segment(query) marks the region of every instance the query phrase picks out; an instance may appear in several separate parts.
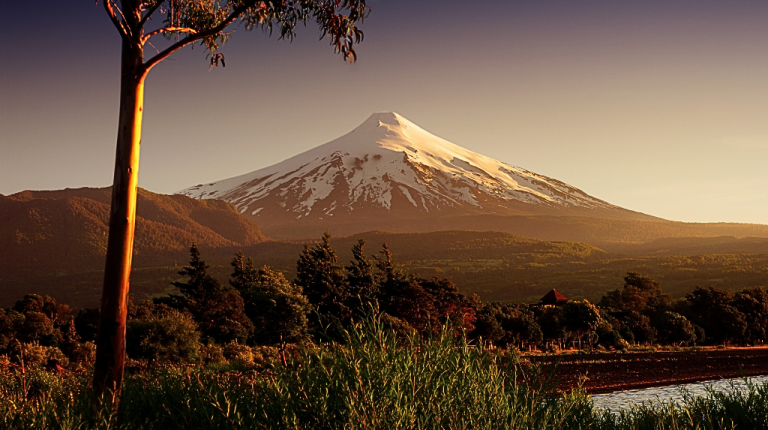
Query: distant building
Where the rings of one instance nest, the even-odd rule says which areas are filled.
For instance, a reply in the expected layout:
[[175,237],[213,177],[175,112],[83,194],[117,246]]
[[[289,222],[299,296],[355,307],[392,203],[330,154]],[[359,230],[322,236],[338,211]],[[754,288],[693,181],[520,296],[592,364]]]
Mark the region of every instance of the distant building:
[[543,307],[554,306],[560,306],[569,301],[569,299],[562,294],[558,292],[554,289],[552,289],[546,294],[541,298],[538,305]]

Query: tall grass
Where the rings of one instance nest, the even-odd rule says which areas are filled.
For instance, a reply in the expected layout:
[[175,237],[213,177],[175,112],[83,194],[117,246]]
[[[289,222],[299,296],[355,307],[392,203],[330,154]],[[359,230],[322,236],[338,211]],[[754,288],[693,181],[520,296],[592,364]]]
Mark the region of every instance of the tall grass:
[[0,372],[0,428],[18,429],[248,429],[255,428],[300,429],[563,429],[727,428],[732,423],[742,428],[765,428],[765,405],[768,401],[768,385],[753,388],[746,395],[711,393],[707,400],[695,399],[682,408],[636,409],[620,416],[594,412],[589,397],[581,391],[568,394],[557,393],[552,385],[534,369],[522,370],[513,356],[488,351],[469,344],[449,331],[430,338],[413,338],[403,341],[384,329],[377,318],[371,318],[345,334],[344,341],[301,350],[285,364],[277,362],[257,371],[224,371],[220,369],[178,366],[158,369],[126,377],[118,416],[112,416],[107,409],[94,410],[88,388],[90,376],[86,374],[54,375],[43,370]]
[[405,429],[526,428],[572,428],[573,418],[590,416],[589,398],[579,394],[560,395],[545,381],[533,377],[528,384],[519,383],[519,369],[513,357],[499,355],[467,344],[462,338],[454,338],[448,330],[431,339],[421,340],[414,337],[402,345],[374,319],[348,333],[347,342],[307,352],[297,361],[303,365],[276,374],[269,382],[269,416],[282,418],[275,425],[290,427],[327,428],[401,428]]
[[596,412],[596,428],[611,430],[712,429],[739,429],[762,430],[768,429],[768,381],[758,385],[747,379],[746,389],[738,389],[733,386],[726,392],[717,392],[707,387],[707,395],[696,397],[685,394],[681,402],[662,404],[657,403],[640,405],[614,415],[605,411]]

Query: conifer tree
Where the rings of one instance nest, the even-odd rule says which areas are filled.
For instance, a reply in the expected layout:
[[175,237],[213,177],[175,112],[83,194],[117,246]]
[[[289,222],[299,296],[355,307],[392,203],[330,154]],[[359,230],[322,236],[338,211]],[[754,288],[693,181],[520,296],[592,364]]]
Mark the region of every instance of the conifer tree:
[[246,261],[243,252],[239,251],[230,263],[233,268],[230,281],[229,282],[232,287],[241,292],[248,290],[259,278],[259,272],[254,268],[253,260],[249,257]]
[[189,277],[189,279],[183,282],[176,281],[171,284],[178,288],[184,297],[190,300],[199,300],[221,290],[222,288],[218,281],[212,277],[207,273],[208,265],[201,259],[199,250],[195,242],[190,246],[190,260],[189,265],[181,269],[177,274]]
[[365,239],[358,239],[358,242],[352,247],[353,259],[346,268],[349,299],[349,306],[353,311],[364,312],[377,301],[378,291],[378,285],[374,273],[374,265],[370,258],[367,257],[364,251]]
[[201,258],[197,245],[193,243],[190,249],[190,265],[177,272],[190,278],[185,282],[173,282],[172,284],[180,289],[184,299],[172,298],[168,304],[174,307],[188,310],[193,316],[203,336],[220,343],[224,343],[235,340],[240,341],[245,341],[253,330],[253,325],[244,313],[244,301],[237,290],[223,288],[219,281],[207,273],[208,265]]
[[375,264],[377,271],[374,275],[375,282],[378,286],[378,301],[385,309],[391,301],[395,300],[403,284],[407,284],[405,277],[400,271],[396,269],[393,259],[393,255],[389,249],[387,244],[383,243],[378,255],[374,256]]
[[[341,267],[338,263],[338,259],[335,251],[330,244],[331,235],[327,232],[321,237],[321,242],[312,247],[306,244],[297,264],[297,273],[295,283],[302,288],[309,302],[321,317],[344,324],[348,322],[353,312],[345,305],[349,296],[346,284],[346,278]],[[319,328],[321,321],[313,320],[314,328]]]
[[376,264],[376,268],[378,269],[377,278],[377,282],[381,285],[390,284],[401,278],[400,273],[395,268],[393,260],[393,256],[389,249],[387,244],[383,242],[380,252],[381,256],[375,256]]

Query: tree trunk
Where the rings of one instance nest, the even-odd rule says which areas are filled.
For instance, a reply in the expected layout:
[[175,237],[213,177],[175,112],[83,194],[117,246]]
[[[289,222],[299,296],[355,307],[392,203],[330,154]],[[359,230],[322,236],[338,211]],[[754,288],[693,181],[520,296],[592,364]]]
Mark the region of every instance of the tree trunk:
[[93,385],[95,394],[99,399],[105,392],[116,406],[121,388],[124,368],[127,301],[133,250],[140,146],[143,105],[144,77],[142,46],[123,39],[121,65],[121,81],[119,119],[115,168],[113,182],[106,263],[100,314]]

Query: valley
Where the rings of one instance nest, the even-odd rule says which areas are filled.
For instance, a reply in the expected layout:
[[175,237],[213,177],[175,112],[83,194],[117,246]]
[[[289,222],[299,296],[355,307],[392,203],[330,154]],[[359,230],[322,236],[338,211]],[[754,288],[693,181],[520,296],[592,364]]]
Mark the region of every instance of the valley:
[[[768,242],[730,240],[732,254],[713,253],[693,255],[662,254],[612,254],[593,246],[574,242],[547,242],[499,232],[448,231],[444,232],[405,234],[373,232],[332,239],[332,244],[337,251],[341,262],[345,265],[352,257],[350,250],[358,238],[366,239],[366,252],[370,255],[378,253],[382,243],[386,242],[398,267],[405,271],[427,277],[449,277],[465,294],[477,294],[484,301],[499,301],[519,303],[536,303],[546,291],[554,288],[573,299],[586,298],[594,302],[608,291],[620,288],[627,272],[638,272],[660,281],[665,292],[675,297],[681,297],[695,286],[711,286],[730,291],[768,285]],[[103,272],[94,265],[84,266],[70,265],[67,271],[38,265],[38,270],[21,272],[12,267],[3,267],[2,288],[0,292],[0,306],[9,306],[26,293],[47,294],[76,306],[95,307],[100,299]],[[267,265],[285,273],[288,279],[294,279],[297,259],[303,247],[302,241],[266,241],[245,246],[199,246],[215,277],[225,282],[231,272],[230,261],[239,250],[252,259],[257,267]],[[178,272],[188,259],[187,248],[153,253],[136,260],[131,280],[131,293],[136,301],[174,291],[170,284],[179,278]],[[716,238],[708,248],[705,241],[697,241],[704,250],[710,249],[726,239]],[[751,252],[741,252],[738,243]],[[103,263],[104,255],[93,258]]]

